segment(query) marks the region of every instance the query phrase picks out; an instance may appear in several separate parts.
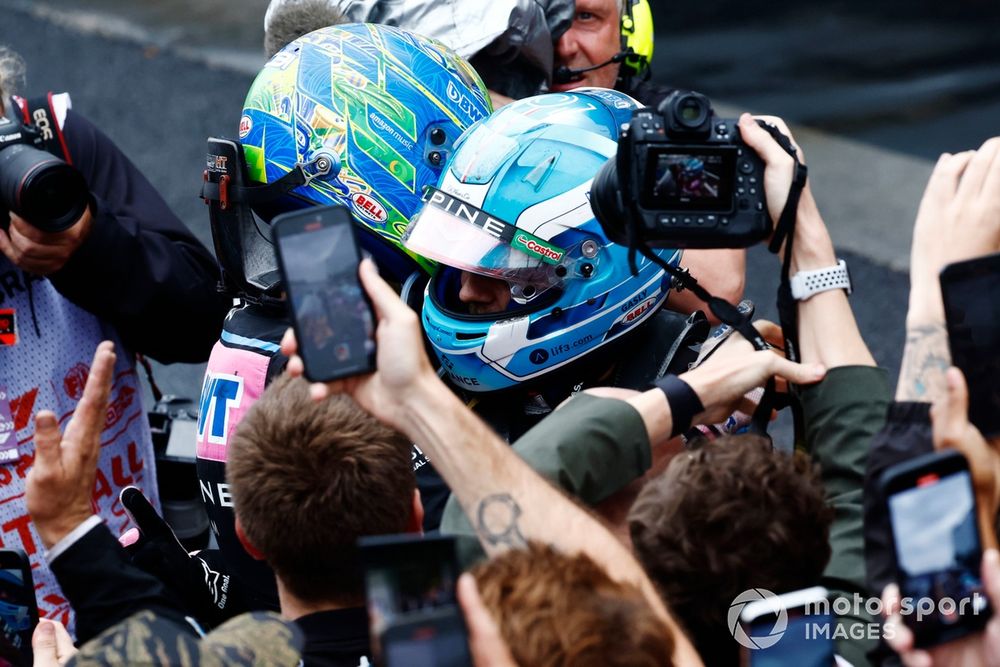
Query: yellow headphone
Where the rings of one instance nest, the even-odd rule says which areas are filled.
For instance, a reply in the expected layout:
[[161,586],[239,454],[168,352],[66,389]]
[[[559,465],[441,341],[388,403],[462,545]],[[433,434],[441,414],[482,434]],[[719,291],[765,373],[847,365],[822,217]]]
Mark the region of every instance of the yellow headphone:
[[625,76],[636,76],[644,74],[648,68],[652,58],[654,46],[654,29],[651,8],[648,0],[624,0],[621,22],[621,50],[629,52],[621,64],[621,74]]

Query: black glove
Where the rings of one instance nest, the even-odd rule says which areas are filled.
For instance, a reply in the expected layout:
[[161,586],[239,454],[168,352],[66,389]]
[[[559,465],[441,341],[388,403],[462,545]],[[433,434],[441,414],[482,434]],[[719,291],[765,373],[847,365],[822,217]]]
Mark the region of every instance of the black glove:
[[120,491],[120,500],[138,529],[139,539],[125,548],[133,564],[160,580],[184,605],[187,613],[208,629],[250,609],[234,585],[234,580],[230,575],[213,568],[202,558],[188,554],[172,530],[137,487],[129,486]]

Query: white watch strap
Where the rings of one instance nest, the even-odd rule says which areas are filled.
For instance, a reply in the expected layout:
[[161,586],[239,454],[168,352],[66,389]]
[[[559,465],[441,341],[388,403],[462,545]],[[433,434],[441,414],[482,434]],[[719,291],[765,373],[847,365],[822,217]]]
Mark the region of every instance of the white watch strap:
[[852,291],[850,275],[845,261],[841,259],[836,266],[809,271],[800,271],[791,278],[790,285],[793,298],[797,300],[805,300],[816,294],[830,290],[843,289],[850,295]]

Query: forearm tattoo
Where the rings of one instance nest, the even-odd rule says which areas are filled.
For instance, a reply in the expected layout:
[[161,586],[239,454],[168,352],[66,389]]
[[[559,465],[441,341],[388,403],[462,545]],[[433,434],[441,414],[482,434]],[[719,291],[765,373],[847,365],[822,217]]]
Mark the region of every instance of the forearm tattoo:
[[506,493],[488,495],[479,502],[477,510],[477,532],[488,546],[519,548],[526,546],[526,541],[521,532],[519,525],[519,520],[523,510],[510,494]]
[[908,329],[896,394],[896,401],[931,402],[947,394],[947,384],[945,374],[951,363],[946,329],[943,323],[926,325]]

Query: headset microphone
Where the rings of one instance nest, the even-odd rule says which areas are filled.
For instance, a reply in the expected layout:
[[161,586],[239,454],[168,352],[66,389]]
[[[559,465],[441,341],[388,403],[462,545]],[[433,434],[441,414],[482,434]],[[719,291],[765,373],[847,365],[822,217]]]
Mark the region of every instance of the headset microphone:
[[623,62],[626,57],[632,53],[632,49],[626,49],[617,53],[611,58],[603,63],[585,68],[573,69],[564,65],[557,68],[553,74],[553,83],[558,84],[563,84],[578,81],[582,78],[582,74],[605,67],[611,64]]

